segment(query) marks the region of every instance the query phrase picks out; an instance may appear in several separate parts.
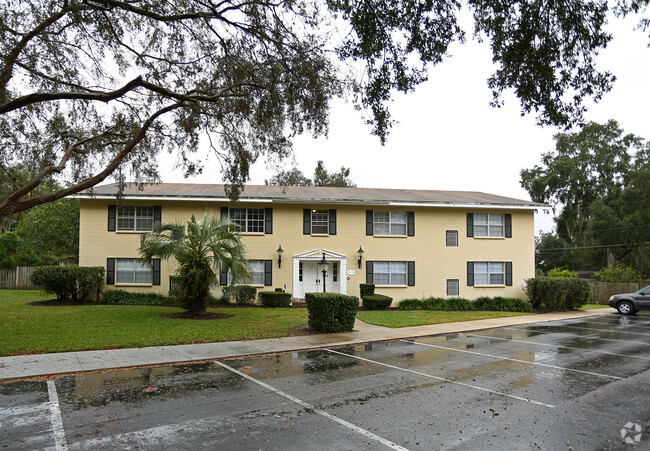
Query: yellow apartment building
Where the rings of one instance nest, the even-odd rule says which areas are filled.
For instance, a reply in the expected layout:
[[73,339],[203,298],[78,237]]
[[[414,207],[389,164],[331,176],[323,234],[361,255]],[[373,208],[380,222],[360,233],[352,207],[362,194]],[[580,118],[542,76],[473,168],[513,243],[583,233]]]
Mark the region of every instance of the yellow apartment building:
[[[198,220],[208,209],[241,225],[241,234],[251,265],[251,277],[248,283],[261,291],[282,288],[300,300],[308,292],[335,292],[358,296],[360,283],[375,283],[377,293],[392,296],[394,306],[402,299],[411,298],[459,296],[470,299],[486,296],[524,297],[524,279],[534,277],[534,210],[545,205],[522,200],[477,192],[325,187],[288,187],[248,185],[238,201],[233,203],[226,197],[223,185],[165,183],[145,186],[129,185],[118,201],[116,184],[95,187],[93,191],[80,193],[80,266],[105,266],[107,288],[168,293],[176,267],[175,262],[155,260],[151,266],[139,262],[139,237],[159,222],[187,222],[193,214]],[[221,285],[228,285],[227,273],[219,276]]]

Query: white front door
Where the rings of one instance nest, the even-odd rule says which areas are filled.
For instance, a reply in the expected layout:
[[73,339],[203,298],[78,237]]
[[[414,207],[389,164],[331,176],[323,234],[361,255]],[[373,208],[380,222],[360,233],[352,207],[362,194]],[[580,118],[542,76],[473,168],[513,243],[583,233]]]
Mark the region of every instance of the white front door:
[[302,269],[302,289],[303,298],[305,293],[314,292],[322,292],[322,285],[321,281],[322,275],[318,271],[318,267],[317,262],[313,261],[301,261]]

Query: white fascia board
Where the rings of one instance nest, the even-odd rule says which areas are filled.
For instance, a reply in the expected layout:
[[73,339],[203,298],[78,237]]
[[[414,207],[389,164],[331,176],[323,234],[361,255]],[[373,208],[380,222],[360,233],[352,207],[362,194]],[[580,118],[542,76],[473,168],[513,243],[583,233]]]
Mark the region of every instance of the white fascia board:
[[[189,201],[212,202],[231,202],[229,198],[201,197],[164,196],[136,196],[126,195],[119,198],[122,200],[142,200],[165,201]],[[69,198],[86,199],[117,200],[115,195],[96,195],[92,196],[82,195],[73,195]],[[274,201],[270,199],[240,199],[236,202],[247,203],[271,203]]]
[[536,206],[530,205],[515,205],[493,204],[474,203],[462,204],[431,203],[415,203],[395,202],[391,202],[387,205],[392,206],[419,207],[436,207],[457,208],[488,209],[502,209],[525,210],[533,210],[551,208],[547,205],[540,205]]

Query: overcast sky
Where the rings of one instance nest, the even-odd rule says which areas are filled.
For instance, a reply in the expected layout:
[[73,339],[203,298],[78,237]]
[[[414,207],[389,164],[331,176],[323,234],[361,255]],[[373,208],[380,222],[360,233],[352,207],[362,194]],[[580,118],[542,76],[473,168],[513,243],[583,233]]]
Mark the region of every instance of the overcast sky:
[[[390,108],[394,119],[398,121],[383,148],[353,106],[342,102],[335,103],[331,112],[329,137],[315,140],[309,136],[298,137],[294,144],[295,162],[307,177],[312,177],[317,160],[322,160],[330,172],[343,166],[351,168],[350,179],[360,187],[479,191],[528,200],[528,194],[520,185],[520,170],[539,164],[541,154],[554,148],[553,135],[559,131],[553,127],[538,127],[533,116],[521,117],[519,103],[513,95],[505,95],[506,105],[498,110],[488,106],[492,95],[487,86],[487,79],[493,71],[489,45],[476,43],[469,35],[466,44],[452,46],[450,58],[429,71],[429,80],[411,94],[398,96]],[[600,67],[610,69],[617,77],[613,90],[598,104],[591,106],[585,118],[599,122],[616,119],[625,131],[650,139],[650,123],[647,112],[650,104],[650,54],[648,34],[634,29],[638,18],[609,21],[614,39],[599,58]],[[214,157],[207,161],[203,175],[184,180],[179,170],[173,171],[173,161],[160,162],[163,182],[222,183],[219,164]],[[252,169],[250,184],[263,184],[276,170],[260,160]],[[550,216],[536,213],[536,230],[551,230],[552,224]],[[286,161],[285,169],[292,168],[292,161]]]

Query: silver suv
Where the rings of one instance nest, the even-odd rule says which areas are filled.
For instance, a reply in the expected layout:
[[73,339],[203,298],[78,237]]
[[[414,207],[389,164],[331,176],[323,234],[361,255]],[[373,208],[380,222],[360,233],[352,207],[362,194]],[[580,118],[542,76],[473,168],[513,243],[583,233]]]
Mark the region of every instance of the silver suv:
[[609,306],[617,309],[618,313],[625,315],[631,315],[636,313],[640,310],[650,310],[650,285],[641,290],[634,293],[618,294],[611,296],[608,302]]

